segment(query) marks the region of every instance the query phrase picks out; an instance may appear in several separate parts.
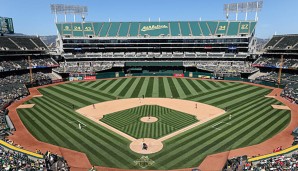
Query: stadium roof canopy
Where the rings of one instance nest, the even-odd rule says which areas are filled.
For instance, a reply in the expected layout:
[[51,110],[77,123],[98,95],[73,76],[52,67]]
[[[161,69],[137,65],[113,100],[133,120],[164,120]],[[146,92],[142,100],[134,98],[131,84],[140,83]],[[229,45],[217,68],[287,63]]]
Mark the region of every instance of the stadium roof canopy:
[[143,37],[151,38],[162,38],[185,37],[191,37],[226,36],[230,36],[251,35],[255,30],[256,25],[256,21],[185,21],[167,22],[161,21],[163,22],[89,22],[79,23],[75,22],[63,23],[57,23],[56,25],[58,29],[60,35],[66,37],[84,37],[113,38],[145,38]]

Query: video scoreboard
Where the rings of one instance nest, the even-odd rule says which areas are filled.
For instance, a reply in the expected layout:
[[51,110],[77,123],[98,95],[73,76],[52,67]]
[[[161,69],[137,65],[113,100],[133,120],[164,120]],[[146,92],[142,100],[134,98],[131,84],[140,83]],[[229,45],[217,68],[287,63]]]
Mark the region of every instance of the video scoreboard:
[[7,34],[13,34],[14,32],[13,22],[12,18],[2,17],[0,17],[0,33]]

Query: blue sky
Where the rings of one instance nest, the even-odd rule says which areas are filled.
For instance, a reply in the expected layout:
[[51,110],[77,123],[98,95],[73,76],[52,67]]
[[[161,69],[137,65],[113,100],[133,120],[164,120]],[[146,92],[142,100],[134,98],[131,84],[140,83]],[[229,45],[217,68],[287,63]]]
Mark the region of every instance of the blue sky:
[[[89,7],[89,12],[86,18],[87,21],[108,21],[109,17],[113,21],[148,21],[149,17],[153,21],[158,19],[160,17],[162,21],[193,20],[198,20],[202,17],[202,20],[225,20],[225,15],[223,11],[223,5],[226,3],[243,2],[247,2],[247,0],[165,0],[150,0],[146,1],[134,0],[25,0],[0,0],[2,2],[0,6],[0,16],[8,17],[12,17],[14,21],[15,32],[33,35],[56,35],[56,29],[54,23],[54,17],[51,13],[50,8],[50,4],[84,5]],[[259,21],[256,30],[256,36],[262,38],[270,38],[275,32],[278,34],[293,34],[298,33],[298,0],[264,0],[264,7],[259,16]],[[69,21],[73,20],[73,16],[68,16]],[[250,19],[254,18],[254,14],[250,14]],[[238,19],[244,19],[244,16],[240,15]],[[63,21],[63,17],[61,16],[59,21]],[[234,15],[230,17],[234,19]]]

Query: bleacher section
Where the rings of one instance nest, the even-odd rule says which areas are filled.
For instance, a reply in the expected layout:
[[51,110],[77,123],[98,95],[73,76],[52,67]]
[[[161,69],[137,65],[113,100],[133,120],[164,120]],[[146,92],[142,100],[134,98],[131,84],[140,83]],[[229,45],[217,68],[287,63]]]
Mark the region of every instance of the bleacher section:
[[264,48],[268,50],[273,50],[271,51],[278,50],[298,50],[298,35],[274,35],[271,40],[266,44]]
[[92,36],[99,37],[142,37],[146,36],[153,37],[164,37],[162,36],[170,37],[181,36],[179,37],[208,36],[233,36],[250,35],[255,31],[256,22],[254,21],[245,22],[233,21],[189,21],[167,22],[107,22],[103,23],[97,22],[75,23],[60,23],[56,24],[60,35],[67,37],[88,37]]
[[15,50],[47,50],[47,48],[45,44],[40,39],[36,37],[18,36],[8,36],[10,37],[4,36],[0,36],[0,51]]

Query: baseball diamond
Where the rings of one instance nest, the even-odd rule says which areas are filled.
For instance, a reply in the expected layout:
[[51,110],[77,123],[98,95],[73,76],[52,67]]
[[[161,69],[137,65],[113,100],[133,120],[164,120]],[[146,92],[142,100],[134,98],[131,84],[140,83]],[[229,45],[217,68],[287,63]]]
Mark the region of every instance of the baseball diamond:
[[[230,150],[260,143],[270,138],[287,126],[290,121],[290,111],[284,110],[272,109],[271,104],[280,105],[281,103],[273,98],[264,97],[271,91],[270,89],[234,82],[207,81],[192,79],[165,77],[136,77],[132,78],[125,78],[101,80],[85,82],[74,82],[37,89],[44,95],[30,100],[25,104],[35,104],[32,108],[18,109],[18,114],[27,128],[38,140],[85,153],[93,165],[127,169],[140,169],[132,162],[141,156],[130,150],[129,145],[131,141],[119,135],[75,112],[76,109],[97,103],[119,99],[136,97],[141,98],[145,94],[145,99],[154,97],[171,99],[170,97],[208,104],[222,109],[229,108],[224,114],[164,141],[162,150],[157,153],[147,154],[155,163],[145,169],[168,169],[191,168],[199,165],[207,155]],[[152,129],[157,130],[149,136],[147,131],[136,133],[141,125],[133,123],[131,117],[138,117],[132,114],[137,113],[144,117],[150,112],[154,117],[162,113],[156,111],[172,111],[168,109],[155,106],[143,106],[137,108],[106,115],[101,120],[124,132],[139,138],[150,137],[156,138],[164,135],[162,129],[158,129],[161,125],[153,124]],[[77,120],[87,125],[81,131],[76,124],[68,123]],[[180,129],[184,125],[174,124],[175,128],[165,125],[161,126],[167,130]],[[185,123],[198,121],[186,117]],[[177,112],[173,111],[174,117],[178,117]],[[169,87],[169,82],[176,86]],[[229,118],[230,114],[234,117]]]

